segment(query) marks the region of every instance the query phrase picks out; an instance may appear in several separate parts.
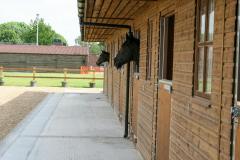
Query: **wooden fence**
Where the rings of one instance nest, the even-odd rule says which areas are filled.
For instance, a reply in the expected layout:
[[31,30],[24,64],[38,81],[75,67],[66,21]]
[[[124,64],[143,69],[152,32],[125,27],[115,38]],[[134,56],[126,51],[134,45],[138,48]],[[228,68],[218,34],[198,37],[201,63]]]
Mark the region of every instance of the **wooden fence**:
[[[96,77],[96,73],[103,73],[104,71],[104,69],[100,67],[95,67],[83,66],[78,69],[60,68],[62,69],[56,68],[40,68],[36,67],[28,68],[12,68],[0,66],[0,80],[2,83],[3,86],[4,77],[9,78],[30,78],[32,79],[31,83],[32,82],[36,81],[36,79],[47,79],[51,78],[56,79],[63,79],[63,82],[65,82],[61,85],[66,86],[63,84],[66,84],[68,79],[91,80],[90,81],[92,82],[89,82],[94,84],[96,80],[102,80],[105,78],[101,77]],[[63,76],[41,76],[36,74],[39,73],[63,73]],[[4,72],[9,72],[28,73],[33,73],[30,75],[5,75]],[[92,74],[92,76],[88,77],[77,77],[67,76],[70,74],[77,74],[81,75],[86,74]],[[1,86],[1,82],[0,84]]]

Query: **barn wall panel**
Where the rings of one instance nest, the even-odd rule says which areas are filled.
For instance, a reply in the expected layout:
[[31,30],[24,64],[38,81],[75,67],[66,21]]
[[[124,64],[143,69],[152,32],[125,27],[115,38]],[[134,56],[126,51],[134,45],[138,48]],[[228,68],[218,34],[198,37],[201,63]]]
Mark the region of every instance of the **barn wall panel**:
[[[144,8],[144,12],[139,11],[138,15],[133,22],[129,23],[141,31],[140,48],[140,67],[139,80],[134,79],[134,74],[131,75],[131,109],[130,119],[132,123],[130,124],[133,131],[137,133],[137,147],[145,160],[150,160],[155,158],[155,141],[157,112],[156,108],[157,100],[157,91],[156,89],[158,69],[158,31],[159,17],[161,13],[168,12],[175,9],[174,54],[173,87],[172,100],[172,106],[170,128],[170,146],[169,159],[174,160],[230,160],[230,141],[231,119],[230,112],[232,100],[234,56],[235,46],[234,47],[236,12],[236,0],[215,0],[215,16],[213,65],[212,94],[210,100],[206,101],[201,98],[194,96],[193,90],[194,72],[195,42],[196,1],[188,0],[176,0],[172,1],[164,0],[165,1],[153,2]],[[116,76],[114,82],[108,80],[108,94],[112,94],[110,87],[115,86],[115,91],[120,85],[120,93],[115,95],[114,104],[118,105],[119,113],[125,113],[126,85],[126,66],[119,71],[112,73],[111,67],[108,76]],[[154,19],[154,38],[153,43],[152,76],[151,80],[146,80],[147,27],[147,21],[150,17]],[[109,41],[125,35],[125,32],[116,32],[116,37],[113,36]],[[137,121],[132,120],[137,116]],[[139,96],[133,96],[136,92]]]
[[23,54],[0,54],[0,65],[6,67],[26,68],[30,68],[34,66],[38,67],[57,68],[81,68],[79,67],[86,64],[86,56],[71,56],[65,55],[67,56],[61,55],[41,55]]

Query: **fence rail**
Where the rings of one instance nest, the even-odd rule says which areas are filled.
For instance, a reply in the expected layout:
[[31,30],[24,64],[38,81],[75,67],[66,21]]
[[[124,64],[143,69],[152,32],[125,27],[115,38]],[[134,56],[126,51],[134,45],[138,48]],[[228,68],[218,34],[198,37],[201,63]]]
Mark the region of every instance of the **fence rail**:
[[[55,79],[63,79],[62,85],[65,86],[67,82],[67,80],[71,79],[86,80],[90,80],[90,83],[95,83],[95,80],[101,80],[105,79],[103,78],[96,77],[96,73],[103,73],[104,71],[105,70],[101,67],[93,67],[83,66],[78,69],[68,68],[42,68],[38,67],[26,68],[16,68],[6,67],[0,66],[0,85],[3,85],[4,77],[9,78],[32,78],[31,85],[37,80],[35,79],[50,79],[48,78]],[[63,76],[45,76],[37,75],[35,74],[46,73],[50,73],[48,72],[55,73],[63,73]],[[32,73],[32,75],[8,75],[4,73],[7,72],[13,72],[28,73]],[[75,74],[84,75],[88,74],[88,76],[90,72],[93,75],[89,77],[79,77],[67,76],[70,74]]]

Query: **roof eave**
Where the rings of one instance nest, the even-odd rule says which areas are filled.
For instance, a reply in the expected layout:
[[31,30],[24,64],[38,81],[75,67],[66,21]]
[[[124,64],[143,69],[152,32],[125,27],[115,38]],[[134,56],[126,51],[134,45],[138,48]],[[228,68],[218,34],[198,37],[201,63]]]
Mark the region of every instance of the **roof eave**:
[[[81,25],[81,22],[85,21],[84,20],[84,18],[86,14],[86,10],[85,9],[87,5],[87,4],[86,0],[78,0],[78,10],[79,24]],[[85,26],[80,26],[81,38],[82,41],[84,41],[84,27]]]

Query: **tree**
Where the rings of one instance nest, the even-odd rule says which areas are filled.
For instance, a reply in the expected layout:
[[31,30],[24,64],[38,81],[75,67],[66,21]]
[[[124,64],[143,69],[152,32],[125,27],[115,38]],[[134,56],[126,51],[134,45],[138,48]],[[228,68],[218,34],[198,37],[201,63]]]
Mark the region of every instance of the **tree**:
[[81,40],[81,36],[78,36],[75,40],[75,44],[85,47],[90,47],[90,43],[88,42],[83,41]]
[[[39,31],[39,45],[50,45],[57,41],[58,42],[62,42],[62,44],[67,44],[67,42],[65,38],[61,35],[55,32],[50,25],[46,24],[44,21],[44,19],[40,19],[38,23]],[[31,21],[31,25],[30,23],[31,28],[28,33],[27,33],[25,38],[26,38],[27,43],[36,43],[36,38],[37,26],[37,22],[35,21]]]
[[0,42],[6,42],[16,44],[20,44],[25,43],[25,34],[30,30],[30,26],[22,22],[8,22],[6,23],[0,24]]
[[81,40],[81,36],[80,36],[75,39],[75,43],[81,46],[88,46],[90,50],[90,53],[95,54],[100,54],[102,50],[106,49],[105,48],[104,43],[100,42],[86,42]]
[[4,30],[0,32],[0,41],[2,42],[6,42],[4,43],[9,42],[15,44],[21,43],[21,39],[20,38],[14,31],[10,30]]
[[103,49],[104,51],[104,47],[103,43],[96,42],[92,42],[90,45],[90,53],[95,54],[100,54]]
[[67,44],[67,42],[63,36],[57,33],[56,33],[53,39],[53,44],[57,44],[66,46]]
[[[22,22],[9,22],[1,24],[0,25],[0,42],[16,44],[21,44],[28,43],[35,44],[36,42],[37,22],[35,21],[31,21],[30,25],[27,24]],[[50,45],[54,44],[63,45],[67,45],[67,42],[65,38],[61,35],[55,32],[50,25],[46,24],[44,21],[44,19],[40,19],[39,24],[39,44],[42,45]]]

